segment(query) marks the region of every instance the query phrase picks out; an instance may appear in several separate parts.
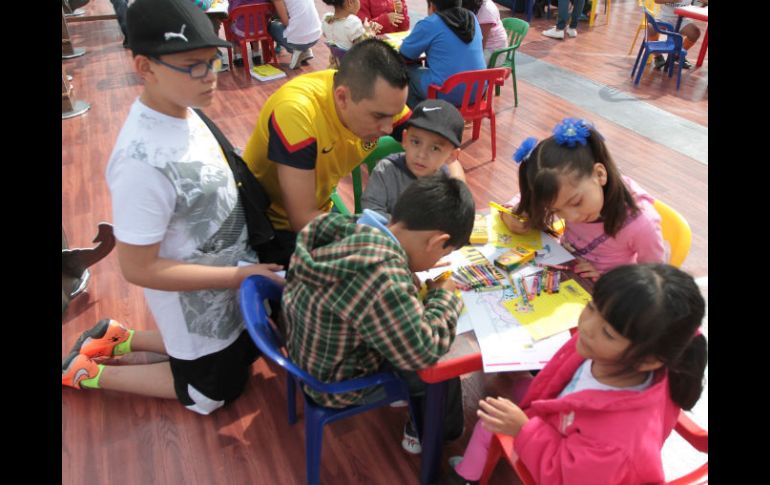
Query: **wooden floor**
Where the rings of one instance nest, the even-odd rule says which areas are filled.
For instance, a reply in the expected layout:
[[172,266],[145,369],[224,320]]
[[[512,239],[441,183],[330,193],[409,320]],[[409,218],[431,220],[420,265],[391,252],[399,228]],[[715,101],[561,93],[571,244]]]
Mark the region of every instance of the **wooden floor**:
[[[254,378],[239,401],[207,418],[187,411],[175,402],[104,392],[62,390],[62,483],[66,485],[95,484],[192,485],[257,483],[291,485],[305,483],[302,421],[291,428],[286,421],[284,372],[260,359],[253,367]],[[518,109],[513,107],[513,90],[507,85],[497,100],[497,161],[491,161],[488,124],[483,125],[481,139],[465,146],[461,159],[477,204],[507,199],[517,191],[517,178],[510,156],[526,136],[546,137],[556,122],[567,115],[591,119],[603,135],[621,170],[684,215],[693,229],[693,247],[683,267],[697,277],[708,276],[707,166],[584,109],[520,80]],[[141,90],[139,78],[132,73],[131,53],[121,47],[122,36],[115,20],[72,23],[69,28],[75,46],[87,49],[85,56],[64,62],[72,77],[76,97],[93,105],[86,115],[62,121],[62,222],[72,247],[90,247],[99,221],[111,221],[110,196],[103,176],[110,151],[130,106]],[[633,87],[629,75],[635,56],[626,55],[638,22],[635,0],[613,2],[609,26],[600,14],[593,30],[581,23],[578,38],[560,42],[540,35],[553,21],[535,18],[520,52],[605,85],[607,95],[629,93],[654,106],[707,128],[708,124],[708,56],[703,68],[683,73],[681,90],[658,72],[646,73],[639,87]],[[417,484],[420,458],[408,455],[399,448],[405,410],[386,408],[334,424],[325,431],[321,478],[324,484]],[[62,355],[78,335],[101,318],[112,317],[137,329],[156,328],[139,289],[123,281],[114,253],[93,267],[88,293],[74,300],[62,322]],[[263,83],[247,78],[241,69],[220,75],[218,93],[207,112],[236,146],[244,147],[264,101],[284,80]],[[446,448],[449,455],[461,453],[474,423],[477,400],[484,395],[504,391],[511,376],[475,374],[464,378],[466,434]],[[327,50],[321,43],[313,48],[316,57],[289,77],[326,67]],[[92,15],[112,13],[108,0],[92,0],[85,9]],[[497,469],[493,484],[513,483],[513,474],[505,467]],[[408,0],[410,13],[425,13],[423,0]],[[150,361],[152,355],[125,356],[124,363]],[[339,189],[346,200],[352,200],[349,179]],[[289,58],[284,52],[280,60],[287,71]],[[319,13],[330,8],[317,0]],[[503,17],[512,15],[501,6]]]

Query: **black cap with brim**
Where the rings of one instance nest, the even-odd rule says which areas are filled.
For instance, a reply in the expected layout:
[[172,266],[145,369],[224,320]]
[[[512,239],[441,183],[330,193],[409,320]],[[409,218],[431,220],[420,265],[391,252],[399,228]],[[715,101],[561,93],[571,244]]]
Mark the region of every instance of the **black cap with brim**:
[[195,6],[191,0],[137,0],[127,9],[127,27],[128,47],[136,54],[151,56],[158,56],[183,52],[209,47],[230,47],[230,43],[220,37],[214,32],[213,25],[205,13]]
[[444,100],[438,99],[426,99],[415,106],[409,119],[406,123],[406,127],[414,126],[437,134],[444,137],[456,147],[461,145],[462,138],[464,127],[464,120],[460,112],[455,106]]

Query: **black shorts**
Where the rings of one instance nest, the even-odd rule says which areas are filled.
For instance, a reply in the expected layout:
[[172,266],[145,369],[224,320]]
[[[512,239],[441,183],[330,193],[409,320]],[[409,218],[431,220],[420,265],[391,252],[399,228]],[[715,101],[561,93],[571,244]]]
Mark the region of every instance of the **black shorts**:
[[208,414],[238,397],[242,392],[248,379],[251,375],[251,365],[259,355],[259,351],[245,329],[238,338],[226,348],[212,354],[206,355],[194,360],[186,360],[170,357],[170,365],[174,380],[175,391],[179,401],[189,409],[202,414]]

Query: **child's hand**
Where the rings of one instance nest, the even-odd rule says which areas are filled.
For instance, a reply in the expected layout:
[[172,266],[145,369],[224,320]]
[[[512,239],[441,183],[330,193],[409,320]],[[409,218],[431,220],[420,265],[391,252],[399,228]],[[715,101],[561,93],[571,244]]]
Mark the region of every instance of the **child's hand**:
[[523,234],[527,232],[532,228],[528,220],[523,222],[515,216],[510,215],[503,212],[499,212],[501,219],[509,230],[516,234]]
[[508,399],[499,397],[497,398],[488,397],[478,402],[480,408],[477,412],[484,428],[489,431],[497,433],[502,433],[513,436],[517,436],[522,426],[530,420],[522,410]]
[[453,293],[456,289],[456,285],[453,279],[451,277],[437,282],[431,279],[426,280],[426,285],[429,291],[435,288],[443,288]]
[[371,35],[375,35],[379,33],[382,29],[382,25],[376,22],[366,19],[363,23],[364,28],[366,32],[370,33]]
[[393,26],[397,26],[401,23],[403,22],[404,18],[403,14],[395,12],[389,12],[387,15],[389,21]]
[[600,274],[593,266],[591,263],[581,258],[578,258],[577,263],[573,266],[573,271],[583,278],[590,279],[595,282],[599,278]]
[[274,273],[285,269],[281,265],[270,263],[267,264],[255,264],[239,267],[239,271],[242,275],[241,282],[247,277],[253,275],[262,275],[284,286],[287,281],[282,277]]

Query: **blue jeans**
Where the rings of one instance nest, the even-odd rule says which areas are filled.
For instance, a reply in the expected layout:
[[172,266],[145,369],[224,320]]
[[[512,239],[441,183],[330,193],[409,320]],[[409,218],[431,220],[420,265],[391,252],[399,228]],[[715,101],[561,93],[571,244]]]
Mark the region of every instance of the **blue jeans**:
[[[567,22],[569,15],[569,8],[570,0],[558,0],[558,18],[556,28],[559,30],[563,30]],[[569,27],[573,29],[577,27],[579,18],[584,8],[585,0],[574,0],[574,4],[570,20]]]
[[286,27],[279,20],[273,19],[268,27],[268,31],[275,41],[281,46],[286,49],[289,53],[293,53],[294,50],[304,51],[316,44],[317,40],[307,44],[295,44],[288,42],[285,36],[285,31]]
[[415,64],[413,65],[408,65],[407,68],[409,80],[408,87],[408,96],[406,104],[412,109],[421,101],[427,98],[427,93],[422,89],[421,82],[422,77],[428,73],[428,68],[423,67],[419,64]]

